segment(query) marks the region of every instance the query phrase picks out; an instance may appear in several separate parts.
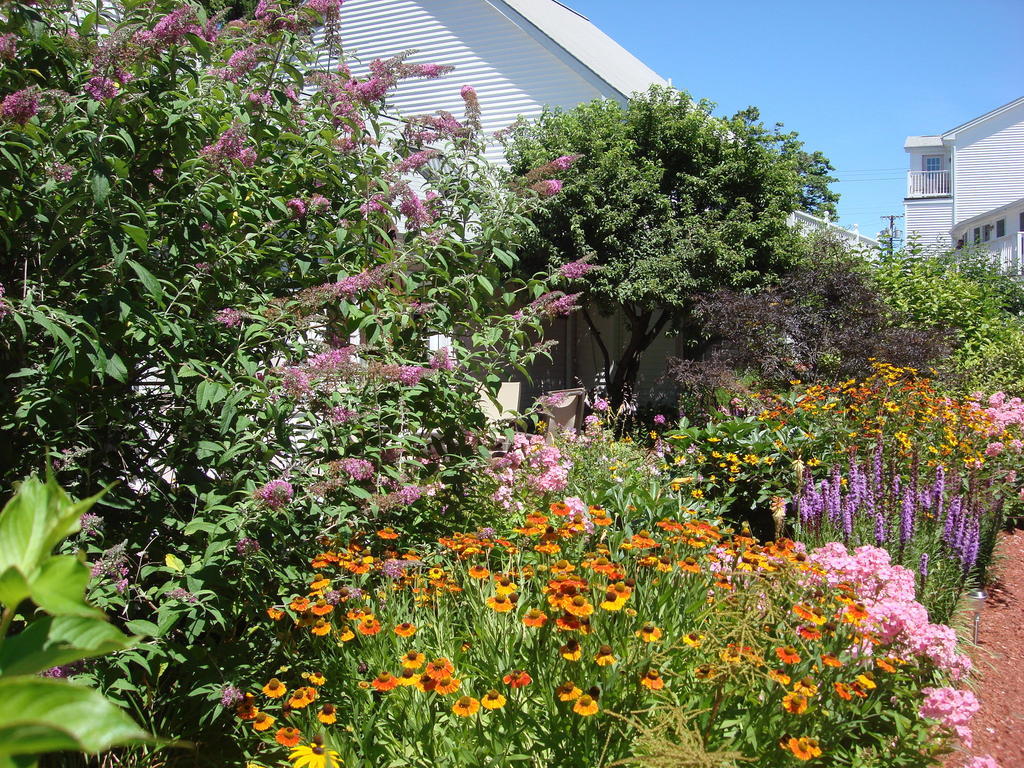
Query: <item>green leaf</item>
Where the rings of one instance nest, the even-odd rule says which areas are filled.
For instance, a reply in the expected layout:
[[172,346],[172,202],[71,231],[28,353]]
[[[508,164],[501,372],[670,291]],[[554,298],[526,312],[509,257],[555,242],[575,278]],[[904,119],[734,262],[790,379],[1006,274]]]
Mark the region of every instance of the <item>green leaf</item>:
[[179,573],[184,571],[185,565],[183,561],[175,555],[169,552],[165,557],[165,564],[174,571]]
[[148,270],[143,266],[134,260],[128,259],[127,262],[136,273],[150,295],[157,299],[162,299],[164,294],[162,287],[158,279]]
[[133,240],[142,252],[146,252],[148,248],[148,234],[143,228],[133,225],[122,223],[121,227]]
[[34,621],[22,632],[6,639],[0,651],[0,674],[7,675],[31,674],[53,667],[127,648],[135,641],[104,620],[71,616],[55,617],[47,617]]
[[98,172],[94,172],[92,176],[91,187],[93,194],[94,203],[98,206],[103,205],[110,193],[110,183],[109,179],[105,174]]
[[151,738],[121,710],[104,698],[98,691],[56,680],[42,679],[30,676],[17,676],[0,680],[0,756],[27,755],[66,750],[97,753],[119,744],[141,743]]

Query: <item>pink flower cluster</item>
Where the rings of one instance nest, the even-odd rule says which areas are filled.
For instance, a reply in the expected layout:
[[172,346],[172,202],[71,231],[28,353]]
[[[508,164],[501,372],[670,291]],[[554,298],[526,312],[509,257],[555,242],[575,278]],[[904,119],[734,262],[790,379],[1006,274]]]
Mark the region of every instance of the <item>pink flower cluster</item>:
[[240,125],[235,125],[228,129],[213,143],[204,147],[200,152],[201,156],[222,167],[228,165],[233,161],[237,161],[246,167],[251,167],[256,162],[256,152],[251,146],[247,146],[248,136],[244,128]]
[[0,118],[10,121],[18,125],[24,125],[38,113],[40,100],[38,91],[30,88],[17,91],[7,95],[0,104]]
[[572,280],[581,278],[597,268],[596,266],[588,263],[584,260],[577,260],[563,265],[558,268],[558,274],[565,279]]
[[363,481],[372,478],[374,474],[374,467],[372,463],[366,459],[352,458],[346,458],[341,460],[337,464],[339,469],[349,475],[349,477],[356,481]]
[[568,457],[563,455],[557,446],[547,445],[543,436],[516,433],[510,450],[504,455],[493,460],[488,475],[497,482],[498,486],[491,497],[506,509],[523,510],[523,503],[516,500],[517,492],[546,494],[563,490],[568,485],[568,475],[573,463]]
[[294,491],[292,485],[286,481],[278,479],[268,482],[254,493],[254,497],[262,502],[271,509],[276,510],[286,505],[292,500]]
[[530,187],[542,197],[550,197],[556,195],[562,191],[563,185],[563,181],[556,179],[546,179],[536,182]]
[[958,690],[950,687],[936,688],[923,688],[925,698],[919,710],[921,716],[939,721],[946,728],[954,732],[967,748],[972,747],[973,739],[969,723],[980,707],[979,702],[970,690]]
[[243,313],[237,309],[229,308],[225,308],[220,310],[216,313],[215,320],[226,327],[231,328],[237,327],[242,324],[243,317]]
[[16,57],[17,49],[17,37],[13,34],[4,34],[0,36],[0,59],[7,60],[12,60]]
[[901,566],[892,564],[887,550],[871,546],[860,546],[851,554],[839,542],[832,542],[812,552],[808,559],[822,567],[824,576],[810,576],[810,582],[823,581],[833,587],[844,581],[853,584],[858,598],[868,611],[867,627],[878,634],[883,642],[892,644],[915,656],[926,659],[957,681],[971,670],[971,662],[967,656],[958,652],[955,632],[949,626],[929,623],[927,610],[915,600],[915,573]]
[[213,70],[216,75],[227,81],[236,83],[245,75],[252,71],[258,65],[264,46],[254,44],[235,52],[231,55],[223,68]]
[[984,412],[991,419],[992,423],[988,433],[991,436],[1000,434],[1013,425],[1024,425],[1024,400],[1018,397],[1008,398],[1004,392],[997,392],[986,398],[979,392],[971,393],[971,399],[976,407]]

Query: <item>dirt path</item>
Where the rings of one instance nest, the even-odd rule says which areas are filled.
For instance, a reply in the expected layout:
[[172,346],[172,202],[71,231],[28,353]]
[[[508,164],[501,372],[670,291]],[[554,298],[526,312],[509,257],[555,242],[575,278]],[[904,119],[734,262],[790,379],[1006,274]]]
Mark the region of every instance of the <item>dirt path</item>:
[[981,613],[979,647],[972,655],[979,672],[975,690],[982,708],[973,720],[974,742],[972,753],[979,755],[989,754],[997,760],[1002,768],[1024,768],[1024,530],[1016,530],[1004,536],[998,546],[994,581],[986,587],[989,596]]

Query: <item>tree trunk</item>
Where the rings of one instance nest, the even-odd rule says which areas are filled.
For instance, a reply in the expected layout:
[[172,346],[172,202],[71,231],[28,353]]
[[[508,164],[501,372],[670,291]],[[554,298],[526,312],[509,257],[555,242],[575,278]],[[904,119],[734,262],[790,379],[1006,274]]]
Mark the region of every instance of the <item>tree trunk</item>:
[[618,359],[613,376],[607,380],[610,405],[616,410],[626,402],[635,399],[635,387],[643,354],[666,326],[671,318],[671,310],[663,310],[656,318],[653,310],[632,312],[629,307],[624,307],[629,320],[630,334],[626,347]]

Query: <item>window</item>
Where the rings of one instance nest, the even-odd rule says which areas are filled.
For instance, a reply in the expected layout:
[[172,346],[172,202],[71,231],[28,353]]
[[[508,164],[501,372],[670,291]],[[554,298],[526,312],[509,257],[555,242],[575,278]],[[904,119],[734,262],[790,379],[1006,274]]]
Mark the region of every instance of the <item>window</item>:
[[1019,213],[1019,225],[1018,229],[1019,231],[1024,232],[1024,212]]
[[982,227],[983,235],[983,241],[987,242],[991,239],[993,227],[991,224],[987,224]]
[[973,242],[977,243],[981,242],[981,227],[975,227],[973,231]]
[[1005,219],[997,220],[995,227],[996,231],[995,236],[998,238],[1005,236],[1006,232],[1006,224]]
[[924,156],[924,170],[928,172],[942,171],[942,162],[943,158],[940,156]]

